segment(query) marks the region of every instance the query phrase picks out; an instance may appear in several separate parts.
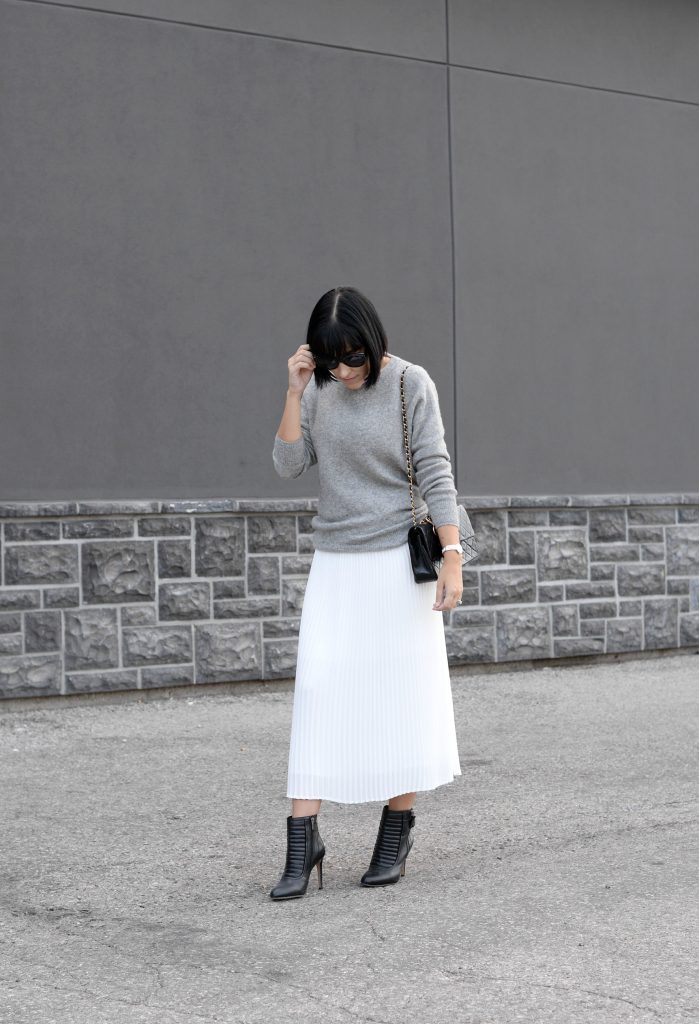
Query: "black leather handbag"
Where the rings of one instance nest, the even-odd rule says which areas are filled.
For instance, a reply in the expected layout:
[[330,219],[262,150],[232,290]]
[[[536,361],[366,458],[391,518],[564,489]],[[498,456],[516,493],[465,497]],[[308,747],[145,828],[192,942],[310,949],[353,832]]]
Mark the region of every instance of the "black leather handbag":
[[[410,491],[413,523],[408,532],[408,544],[414,578],[417,583],[436,581],[443,556],[440,538],[429,516],[425,517],[419,524],[416,520],[413,486],[411,447],[408,429],[404,389],[404,378],[407,367],[404,367],[400,380],[404,443]],[[467,513],[462,505],[457,505],[459,520],[459,538],[463,549],[462,558],[462,565],[476,557],[477,553],[476,539]]]

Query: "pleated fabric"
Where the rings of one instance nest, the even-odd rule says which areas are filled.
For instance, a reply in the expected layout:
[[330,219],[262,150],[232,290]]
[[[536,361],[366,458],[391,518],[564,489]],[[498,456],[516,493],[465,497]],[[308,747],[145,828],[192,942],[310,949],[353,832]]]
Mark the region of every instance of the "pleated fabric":
[[461,775],[442,612],[432,610],[436,594],[436,582],[417,584],[412,576],[408,544],[377,551],[345,552],[315,550],[305,591],[300,624],[288,765],[287,796],[349,803],[383,801],[406,792],[431,790]]

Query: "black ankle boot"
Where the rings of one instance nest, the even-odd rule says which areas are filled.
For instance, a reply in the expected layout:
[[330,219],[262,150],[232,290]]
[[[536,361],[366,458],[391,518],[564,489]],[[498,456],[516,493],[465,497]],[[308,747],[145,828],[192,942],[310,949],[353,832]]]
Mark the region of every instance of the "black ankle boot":
[[379,829],[369,868],[359,881],[363,885],[383,885],[397,882],[405,873],[405,862],[413,843],[412,829],[415,823],[415,816],[412,809],[401,811],[390,810],[388,804],[383,807]]
[[305,894],[312,868],[317,865],[319,891],[322,887],[322,862],[326,851],[318,830],[317,814],[305,816],[287,817],[287,843],[286,862],[284,871],[278,883],[270,892],[270,898],[277,900],[300,897]]

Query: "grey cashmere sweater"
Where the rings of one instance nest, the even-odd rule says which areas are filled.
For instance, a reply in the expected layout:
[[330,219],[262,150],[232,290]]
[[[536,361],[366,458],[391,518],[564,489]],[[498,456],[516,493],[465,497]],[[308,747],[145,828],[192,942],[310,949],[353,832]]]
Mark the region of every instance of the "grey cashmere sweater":
[[312,520],[315,548],[334,551],[379,550],[405,544],[412,517],[404,444],[400,392],[400,374],[408,366],[404,381],[406,408],[413,464],[414,496],[417,521],[429,514],[435,526],[450,524],[458,526],[457,497],[435,383],[423,367],[391,354],[391,360],[382,370],[374,387],[351,390],[340,382],[332,382],[319,390],[312,376],[301,397],[301,437],[292,443],[274,436],[273,463],[280,477],[295,478],[317,462],[320,482],[318,513]]

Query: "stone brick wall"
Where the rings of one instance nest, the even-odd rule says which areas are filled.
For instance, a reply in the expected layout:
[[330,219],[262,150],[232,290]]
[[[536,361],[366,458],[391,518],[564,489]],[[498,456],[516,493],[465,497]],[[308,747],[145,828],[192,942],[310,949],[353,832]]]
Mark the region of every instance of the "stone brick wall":
[[[233,500],[145,501],[0,504],[0,697],[53,695],[294,676],[301,603],[313,552],[312,519],[318,500]],[[444,614],[449,660],[454,665],[699,646],[699,495],[460,497],[471,515],[481,551],[478,560],[464,567],[463,606]]]

